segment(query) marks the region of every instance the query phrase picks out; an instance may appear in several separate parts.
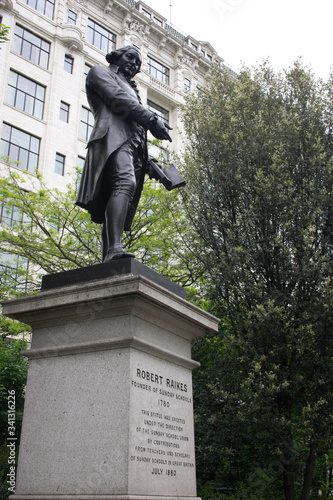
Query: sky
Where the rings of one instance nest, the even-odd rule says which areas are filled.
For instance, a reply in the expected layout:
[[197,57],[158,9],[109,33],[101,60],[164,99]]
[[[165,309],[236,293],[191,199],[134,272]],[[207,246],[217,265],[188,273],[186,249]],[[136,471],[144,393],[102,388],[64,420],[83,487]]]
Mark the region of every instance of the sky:
[[169,21],[171,12],[171,24],[183,33],[192,36],[199,41],[208,41],[225,61],[234,69],[240,69],[243,64],[250,67],[268,58],[275,71],[288,69],[300,55],[303,59],[305,65],[312,68],[316,77],[327,79],[333,66],[333,0],[142,0]]

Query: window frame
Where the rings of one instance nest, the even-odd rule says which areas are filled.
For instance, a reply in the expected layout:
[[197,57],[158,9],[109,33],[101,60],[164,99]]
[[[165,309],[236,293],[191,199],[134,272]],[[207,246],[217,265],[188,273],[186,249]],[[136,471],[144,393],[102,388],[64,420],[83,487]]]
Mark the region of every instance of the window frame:
[[52,20],[54,19],[55,1],[53,0],[22,0],[22,2],[29,6],[38,12],[44,15],[50,19]]
[[184,92],[186,92],[186,93],[191,91],[191,86],[192,82],[191,79],[185,76],[184,77],[184,82],[183,80],[184,86]]
[[65,54],[64,59],[64,70],[70,74],[73,74],[74,62],[74,57],[69,54]]
[[169,85],[170,79],[170,68],[169,68],[158,61],[152,57],[148,55],[148,73],[154,78],[163,83],[167,85]]
[[55,161],[54,172],[59,175],[64,176],[65,172],[65,164],[66,156],[60,153],[56,152],[55,159]]
[[69,122],[69,118],[70,104],[66,103],[66,102],[61,100],[60,103],[60,108],[59,119],[64,122],[67,123]]
[[84,75],[83,86],[84,90],[86,86],[86,80],[88,73],[93,66],[86,62],[85,61],[84,68]]
[[[30,134],[8,123],[3,122],[2,127],[2,131],[0,141],[0,154],[8,157],[11,162],[15,162],[18,168],[34,173],[38,168],[41,139],[33,134]],[[13,135],[15,140],[15,135],[24,139],[21,143],[13,141]],[[4,138],[6,127],[10,129],[8,134],[8,139]],[[28,161],[21,166],[20,163],[25,156]],[[11,150],[16,153],[16,157],[11,157]],[[29,143],[29,147],[24,147],[24,142]],[[4,143],[9,145],[4,152]],[[33,150],[32,146],[32,142],[36,143]]]
[[[113,51],[116,47],[116,34],[112,32],[108,29],[103,26],[92,19],[88,17],[87,30],[87,42],[91,44],[106,53]],[[100,43],[95,43],[98,39]]]
[[[42,120],[44,111],[46,87],[32,79],[10,68],[6,97],[6,103],[11,105],[18,109],[27,113],[34,117]],[[16,79],[15,84],[12,80],[12,75],[15,75]],[[34,86],[34,92],[29,91],[29,87]]]
[[[77,13],[71,9],[68,9],[67,22],[67,24],[74,25],[78,24],[77,23]],[[70,15],[71,13],[72,15],[72,16]]]
[[147,99],[147,105],[148,109],[154,113],[166,123],[169,124],[170,116],[170,111],[164,108],[150,99]]
[[[80,120],[79,135],[79,139],[80,139],[86,142],[88,141],[90,135],[94,125],[94,120],[93,115],[90,109],[85,106],[81,106],[81,115]],[[86,117],[82,116],[85,111],[86,113]]]
[[[50,56],[51,43],[46,40],[28,29],[25,28],[19,24],[16,24],[14,32],[13,45],[13,51],[27,60],[36,64],[40,67],[44,69],[48,69]],[[38,40],[41,43],[38,45],[32,41],[34,39]],[[25,54],[29,46],[29,58]],[[18,29],[23,31],[20,35],[18,32]],[[46,61],[43,60],[46,56]],[[43,63],[41,65],[41,59]]]

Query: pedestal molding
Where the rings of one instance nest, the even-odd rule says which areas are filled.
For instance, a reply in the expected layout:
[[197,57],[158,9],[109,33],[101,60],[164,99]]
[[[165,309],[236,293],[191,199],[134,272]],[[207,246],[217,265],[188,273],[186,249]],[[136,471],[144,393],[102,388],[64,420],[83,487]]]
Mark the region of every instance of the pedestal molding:
[[138,338],[133,336],[116,339],[110,339],[106,340],[89,342],[82,344],[62,345],[49,348],[41,348],[22,351],[22,355],[30,359],[41,359],[53,357],[100,351],[127,348],[132,348],[153,355],[157,357],[174,363],[180,366],[191,369],[191,370],[200,366],[200,363],[188,358],[175,354],[168,350],[160,348]]
[[69,306],[86,304],[90,302],[93,296],[95,301],[102,301],[106,299],[131,295],[143,296],[152,302],[161,305],[167,310],[176,310],[179,317],[191,318],[191,323],[199,326],[204,325],[206,331],[214,331],[217,329],[218,321],[216,317],[192,304],[141,275],[127,275],[125,276],[108,278],[99,280],[95,282],[85,283],[65,287],[54,290],[39,292],[37,295],[29,296],[2,302],[3,310],[3,314],[29,324],[33,321],[32,317],[39,311],[47,310],[51,312],[53,310],[65,308]]

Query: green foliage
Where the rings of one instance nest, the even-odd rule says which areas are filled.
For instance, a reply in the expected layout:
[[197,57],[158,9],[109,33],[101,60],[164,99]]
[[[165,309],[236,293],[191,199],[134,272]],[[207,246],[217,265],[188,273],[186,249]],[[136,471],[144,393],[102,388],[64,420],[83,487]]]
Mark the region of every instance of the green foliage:
[[8,337],[14,336],[15,337],[26,333],[31,332],[31,327],[20,322],[9,318],[1,314],[0,315],[0,334],[3,340],[5,340],[7,336]]
[[[69,184],[64,192],[54,189],[47,189],[40,176],[31,184],[33,177],[17,173],[12,167],[3,165],[8,174],[0,180],[0,203],[4,204],[9,215],[15,209],[16,218],[10,226],[4,221],[0,228],[0,250],[16,258],[15,272],[8,277],[9,270],[2,280],[2,296],[13,295],[17,284],[27,273],[22,263],[29,261],[28,276],[28,292],[39,289],[41,276],[45,273],[54,273],[101,263],[101,226],[91,222],[89,213],[75,206],[76,190],[73,184]],[[179,230],[185,226],[177,193],[169,193],[152,181],[147,181],[131,231],[124,235],[124,246],[135,253],[137,259],[164,275],[184,284],[192,284],[195,278],[189,274],[187,263],[187,250],[183,239],[177,235]]]
[[332,79],[326,84],[318,80],[298,61],[285,74],[275,74],[266,63],[251,72],[245,68],[237,79],[219,68],[214,71],[206,87],[189,96],[184,112],[184,122],[188,139],[183,166],[188,185],[183,194],[186,212],[194,231],[188,234],[189,243],[195,257],[193,263],[199,262],[204,270],[205,295],[214,305],[212,312],[223,318],[221,334],[195,341],[193,357],[203,364],[194,374],[198,472],[202,483],[215,481],[248,498],[256,494],[252,486],[256,484],[258,498],[308,499],[318,457],[327,452],[332,444],[333,374],[332,307],[333,303],[332,270],[332,220],[333,108]]
[[[18,173],[9,167],[3,167],[7,175],[0,180],[0,203],[4,205],[7,214],[15,213],[16,217],[8,225],[4,219],[0,231],[1,238],[0,249],[10,255],[23,258],[30,263],[28,271],[28,291],[38,289],[40,282],[40,274],[46,272],[58,272],[98,262],[100,251],[100,242],[99,227],[90,221],[88,214],[74,206],[75,192],[73,185],[68,185],[66,194],[56,189],[47,190],[40,178],[35,179],[34,184],[30,184],[33,177]],[[2,295],[8,295],[15,287],[13,281],[7,277],[2,288]],[[17,265],[21,273],[25,274],[26,270],[20,267],[20,260]]]
[[4,24],[0,24],[0,43],[5,43],[3,42],[9,41],[9,39],[7,35],[9,34],[9,27],[5,26]]
[[8,391],[15,391],[16,437],[20,437],[20,431],[22,420],[24,401],[24,395],[28,365],[28,360],[19,353],[27,347],[27,342],[23,339],[16,340],[12,339],[9,343],[4,341],[1,337],[0,342],[0,445],[2,445],[8,436]]

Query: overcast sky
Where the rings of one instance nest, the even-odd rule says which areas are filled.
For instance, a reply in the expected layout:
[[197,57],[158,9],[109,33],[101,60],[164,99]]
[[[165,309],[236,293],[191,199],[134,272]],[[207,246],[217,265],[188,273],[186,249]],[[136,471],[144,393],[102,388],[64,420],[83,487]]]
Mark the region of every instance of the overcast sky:
[[186,34],[192,35],[195,39],[208,41],[225,61],[238,70],[243,62],[248,67],[269,57],[271,63],[275,70],[287,69],[301,55],[305,64],[312,67],[316,76],[327,79],[333,64],[333,0],[142,0],[148,5],[170,21],[170,9],[172,24]]

